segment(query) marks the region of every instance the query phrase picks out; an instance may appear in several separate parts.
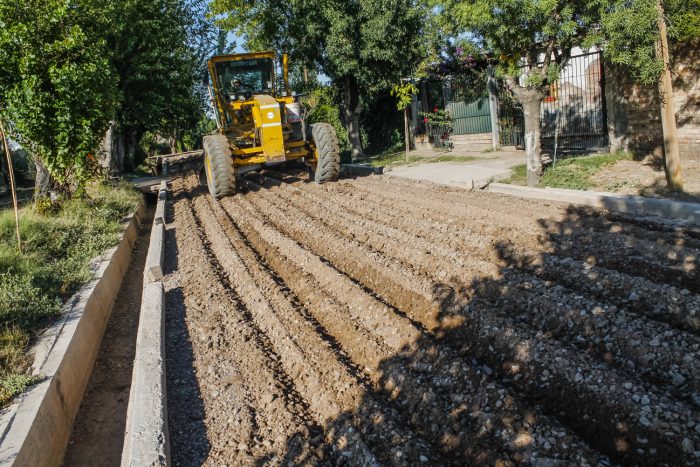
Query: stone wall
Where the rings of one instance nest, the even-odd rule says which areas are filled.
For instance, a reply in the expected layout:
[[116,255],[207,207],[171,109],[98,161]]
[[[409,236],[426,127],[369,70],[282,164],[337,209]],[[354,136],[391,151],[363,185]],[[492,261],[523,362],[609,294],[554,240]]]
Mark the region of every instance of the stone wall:
[[[645,86],[633,82],[627,70],[622,66],[605,63],[605,91],[610,151],[627,150],[641,157],[651,154],[661,155],[663,151],[663,142],[658,91],[655,86]],[[678,45],[672,51],[673,65],[674,105],[676,114],[681,159],[700,160],[700,42]]]

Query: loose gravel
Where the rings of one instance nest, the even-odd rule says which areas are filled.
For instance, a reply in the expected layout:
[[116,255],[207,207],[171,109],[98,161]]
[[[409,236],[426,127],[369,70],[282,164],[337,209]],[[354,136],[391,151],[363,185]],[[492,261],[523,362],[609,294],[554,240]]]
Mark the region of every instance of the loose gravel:
[[171,218],[166,234],[166,272],[168,405],[173,465],[581,465],[696,465],[700,463],[700,233],[694,229],[559,204],[442,187],[426,183],[373,176],[320,185],[308,183],[297,172],[250,173],[240,182],[241,193],[219,201],[210,198],[193,174],[174,180]]

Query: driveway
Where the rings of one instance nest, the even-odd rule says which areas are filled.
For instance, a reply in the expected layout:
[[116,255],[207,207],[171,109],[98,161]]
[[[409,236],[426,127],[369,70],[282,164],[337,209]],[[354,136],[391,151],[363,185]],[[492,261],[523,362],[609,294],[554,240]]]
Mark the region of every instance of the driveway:
[[499,151],[491,153],[478,153],[474,154],[477,159],[466,162],[453,162],[421,163],[398,167],[386,172],[386,175],[417,180],[425,180],[440,184],[470,188],[474,186],[478,187],[491,181],[506,178],[510,175],[512,167],[525,162],[524,151]]

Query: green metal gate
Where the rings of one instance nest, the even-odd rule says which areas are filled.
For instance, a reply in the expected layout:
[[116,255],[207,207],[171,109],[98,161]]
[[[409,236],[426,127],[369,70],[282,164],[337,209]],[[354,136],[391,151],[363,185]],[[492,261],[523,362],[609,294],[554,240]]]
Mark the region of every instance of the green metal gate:
[[464,134],[491,133],[491,122],[488,96],[469,103],[463,102],[451,102],[447,104],[446,110],[450,112],[453,118],[454,130],[453,134],[457,135]]

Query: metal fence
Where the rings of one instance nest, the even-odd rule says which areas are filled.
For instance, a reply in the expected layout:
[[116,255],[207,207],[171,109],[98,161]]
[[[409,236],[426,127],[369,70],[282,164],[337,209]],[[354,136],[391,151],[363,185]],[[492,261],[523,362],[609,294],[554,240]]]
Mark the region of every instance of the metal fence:
[[500,101],[498,112],[499,128],[499,143],[503,146],[514,146],[517,148],[524,149],[524,117],[522,108],[510,93],[506,95],[506,91],[501,92]]
[[608,143],[607,132],[607,122],[605,105],[603,64],[600,52],[592,52],[572,57],[562,72],[559,80],[551,85],[542,105],[541,116],[542,148],[552,149],[556,146],[559,150],[584,151],[606,148]]
[[[550,86],[541,108],[541,143],[544,150],[553,151],[556,146],[557,151],[574,152],[584,152],[605,149],[608,143],[604,87],[605,89],[603,64],[600,52],[592,52],[572,57],[562,72],[559,80]],[[502,95],[499,111],[500,144],[524,147],[524,120],[522,108],[510,95]]]

